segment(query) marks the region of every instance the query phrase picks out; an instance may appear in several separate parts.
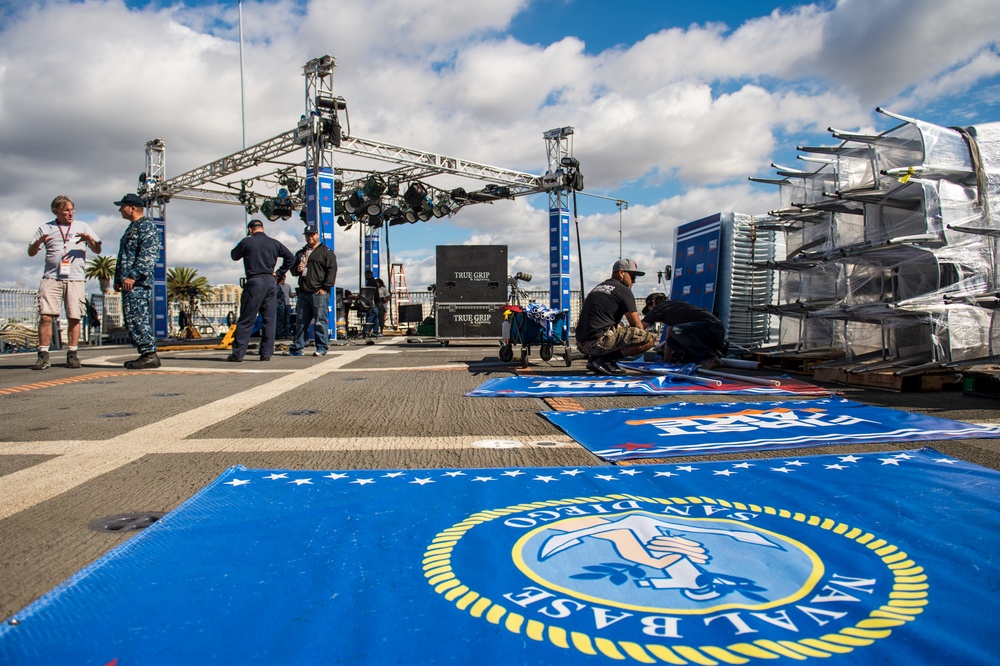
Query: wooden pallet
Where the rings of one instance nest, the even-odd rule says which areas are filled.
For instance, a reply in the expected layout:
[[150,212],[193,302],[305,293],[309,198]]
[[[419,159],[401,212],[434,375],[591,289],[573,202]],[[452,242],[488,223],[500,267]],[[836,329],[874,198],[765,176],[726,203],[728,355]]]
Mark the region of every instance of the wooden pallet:
[[839,353],[826,351],[816,352],[797,352],[769,353],[760,353],[756,352],[744,355],[744,358],[761,363],[764,367],[799,374],[811,375],[815,367],[832,360],[844,357]]
[[844,385],[887,390],[899,392],[938,392],[948,390],[957,390],[961,388],[962,373],[951,370],[934,370],[906,376],[899,376],[888,370],[859,373],[850,371],[860,366],[842,366],[833,368],[817,368],[813,374],[813,380]]

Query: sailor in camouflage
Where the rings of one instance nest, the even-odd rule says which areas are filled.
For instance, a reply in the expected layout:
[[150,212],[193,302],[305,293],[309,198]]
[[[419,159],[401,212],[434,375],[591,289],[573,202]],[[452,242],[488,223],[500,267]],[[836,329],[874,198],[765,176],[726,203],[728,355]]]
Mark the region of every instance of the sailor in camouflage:
[[114,289],[121,293],[123,318],[130,342],[140,353],[139,358],[125,363],[127,369],[144,369],[160,367],[160,361],[157,355],[156,340],[151,327],[150,299],[153,283],[154,268],[161,250],[161,243],[159,233],[155,225],[144,213],[144,202],[138,195],[129,193],[115,203],[124,219],[131,222],[121,237],[114,280]]

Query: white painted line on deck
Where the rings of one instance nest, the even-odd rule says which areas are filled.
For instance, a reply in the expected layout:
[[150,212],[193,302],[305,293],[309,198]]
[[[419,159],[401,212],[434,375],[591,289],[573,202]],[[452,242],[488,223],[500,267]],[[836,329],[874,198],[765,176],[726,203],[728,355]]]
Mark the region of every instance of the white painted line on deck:
[[[205,405],[102,441],[74,442],[58,457],[5,476],[0,484],[0,521],[40,502],[53,498],[101,475],[128,464],[148,454],[165,451],[196,432],[297,388],[368,353],[370,348],[360,347],[345,351],[312,366],[285,374],[267,383],[226,397]],[[7,453],[18,447],[5,445],[2,450]],[[38,446],[36,450],[43,450],[48,446]]]

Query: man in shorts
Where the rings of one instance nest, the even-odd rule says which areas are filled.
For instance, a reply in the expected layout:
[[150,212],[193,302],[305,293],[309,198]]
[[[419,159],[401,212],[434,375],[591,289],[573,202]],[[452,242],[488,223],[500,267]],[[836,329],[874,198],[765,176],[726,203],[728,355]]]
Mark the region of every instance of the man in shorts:
[[85,295],[85,275],[86,253],[88,248],[96,254],[100,254],[102,242],[88,224],[74,219],[75,209],[74,202],[66,196],[60,195],[51,202],[51,210],[55,215],[55,219],[39,227],[29,244],[27,252],[29,256],[36,256],[41,248],[45,246],[45,267],[38,295],[40,318],[38,355],[32,370],[44,370],[51,367],[49,352],[52,335],[52,324],[65,306],[68,325],[68,348],[66,360],[66,368],[80,368],[78,349]]
[[[655,345],[655,338],[644,326],[639,317],[634,296],[631,290],[636,278],[644,274],[632,259],[622,258],[613,265],[611,277],[593,288],[587,296],[582,307],[575,334],[577,349],[588,356],[587,369],[599,375],[622,375],[626,372],[617,366],[617,361],[622,358],[643,353]],[[619,327],[619,321],[624,317],[627,324]]]

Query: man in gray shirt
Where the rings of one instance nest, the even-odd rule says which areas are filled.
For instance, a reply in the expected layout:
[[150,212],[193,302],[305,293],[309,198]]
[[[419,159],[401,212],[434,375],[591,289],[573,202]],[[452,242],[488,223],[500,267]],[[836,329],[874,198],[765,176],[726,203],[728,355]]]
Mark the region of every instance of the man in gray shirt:
[[27,252],[29,256],[36,256],[44,244],[45,250],[45,267],[39,291],[39,309],[40,315],[38,355],[32,370],[44,370],[51,367],[49,352],[52,335],[52,324],[65,306],[68,324],[68,346],[66,368],[80,368],[78,350],[85,293],[85,275],[86,253],[87,248],[99,255],[103,244],[91,227],[84,222],[74,219],[75,204],[68,196],[59,195],[51,202],[51,210],[56,216],[54,220],[39,227],[29,244]]

